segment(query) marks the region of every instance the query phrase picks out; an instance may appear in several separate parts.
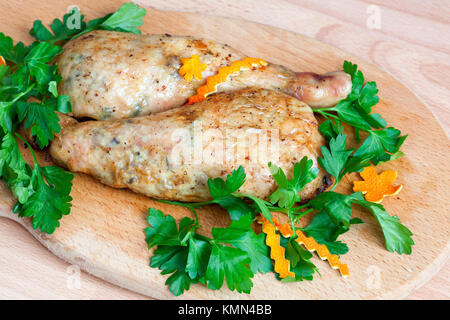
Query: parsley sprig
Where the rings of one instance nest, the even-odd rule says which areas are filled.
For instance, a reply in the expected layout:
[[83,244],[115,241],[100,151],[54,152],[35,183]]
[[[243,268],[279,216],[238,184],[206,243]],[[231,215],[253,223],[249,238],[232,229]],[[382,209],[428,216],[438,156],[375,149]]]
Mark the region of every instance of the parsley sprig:
[[[69,214],[71,206],[70,192],[74,175],[55,166],[40,166],[32,148],[17,132],[21,122],[25,129],[30,129],[35,142],[41,149],[47,147],[55,134],[60,132],[59,118],[56,112],[66,113],[71,111],[70,96],[58,94],[57,84],[62,79],[57,73],[57,65],[51,63],[63,50],[61,46],[67,41],[95,29],[100,29],[139,33],[138,26],[142,25],[145,10],[132,3],[123,5],[119,10],[102,18],[92,20],[86,23],[76,7],[61,20],[55,19],[51,25],[52,33],[37,19],[29,33],[37,39],[28,47],[21,42],[14,44],[13,39],[0,32],[0,54],[7,62],[7,66],[0,66],[0,178],[7,183],[17,201],[13,211],[22,217],[31,217],[33,228],[52,234],[59,225],[59,221],[63,215]],[[24,159],[17,144],[21,141],[26,144],[33,157],[33,166],[29,165]]]
[[127,3],[122,5],[120,9],[101,18],[90,20],[87,24],[84,20],[84,15],[82,15],[77,7],[73,7],[70,13],[65,14],[62,20],[56,18],[50,26],[51,31],[43,25],[41,20],[34,21],[30,34],[38,40],[47,42],[51,44],[64,42],[78,37],[93,30],[106,30],[117,31],[140,34],[139,28],[143,23],[143,19],[146,14],[146,10],[132,3]]
[[[283,170],[270,162],[269,168],[278,187],[269,197],[268,201],[237,192],[245,182],[245,171],[241,166],[224,179],[218,178],[208,180],[209,191],[213,199],[207,202],[193,203],[160,200],[160,202],[186,207],[193,212],[196,220],[186,217],[181,220],[178,227],[173,217],[153,208],[149,209],[148,222],[150,226],[146,229],[148,248],[157,247],[150,261],[150,266],[160,269],[162,274],[171,274],[166,283],[175,295],[180,295],[194,283],[206,284],[208,288],[216,290],[221,288],[225,281],[231,290],[249,293],[253,284],[251,280],[256,272],[266,273],[272,270],[268,249],[265,244],[263,234],[255,234],[251,226],[259,212],[272,222],[272,212],[281,212],[286,214],[290,219],[294,232],[292,238],[282,239],[281,244],[286,250],[286,256],[291,264],[291,270],[296,276],[279,280],[286,281],[312,280],[317,268],[311,261],[312,254],[300,246],[296,241],[296,224],[305,214],[316,213],[309,226],[300,229],[308,235],[314,237],[318,243],[327,245],[331,253],[341,255],[349,252],[346,244],[337,240],[338,236],[348,231],[351,225],[363,223],[360,218],[351,218],[352,204],[361,206],[373,215],[378,222],[384,235],[387,250],[410,254],[413,243],[410,231],[402,225],[397,217],[389,215],[382,205],[366,201],[360,192],[349,195],[340,194],[332,191],[322,193],[303,205],[295,205],[301,200],[298,194],[306,185],[317,177],[318,169],[313,167],[313,162],[305,157],[294,165],[292,178],[288,180]],[[230,213],[231,223],[228,228],[212,228],[212,239],[196,232],[201,228],[196,209],[213,203],[221,206]]]
[[179,295],[189,288],[191,283],[196,283],[200,282],[215,290],[220,289],[225,280],[230,290],[249,293],[252,286],[251,278],[258,271],[264,273],[272,270],[272,266],[264,240],[264,234],[256,235],[251,227],[254,219],[248,214],[232,222],[228,228],[212,228],[212,239],[201,235],[195,231],[200,227],[197,216],[195,220],[185,217],[180,221],[178,229],[174,218],[169,215],[165,217],[161,211],[149,208],[148,222],[152,226],[146,229],[146,240],[149,247],[158,246],[151,259],[150,266],[160,269],[162,274],[171,274],[166,283],[175,295]]
[[[352,77],[352,90],[348,97],[340,102],[334,107],[318,109],[314,109],[315,113],[322,115],[327,120],[319,126],[319,130],[329,143],[329,147],[323,146],[321,149],[323,157],[319,158],[319,164],[336,179],[333,190],[346,173],[359,172],[364,168],[372,164],[376,165],[380,163],[395,159],[403,155],[400,148],[408,135],[401,135],[401,131],[393,127],[387,127],[387,122],[377,113],[372,113],[372,107],[379,103],[378,90],[375,82],[368,82],[364,84],[364,76],[354,63],[344,61],[343,70]],[[343,122],[353,128],[357,143],[361,142],[360,132],[367,132],[367,137],[357,149],[347,149],[347,135],[343,134]]]

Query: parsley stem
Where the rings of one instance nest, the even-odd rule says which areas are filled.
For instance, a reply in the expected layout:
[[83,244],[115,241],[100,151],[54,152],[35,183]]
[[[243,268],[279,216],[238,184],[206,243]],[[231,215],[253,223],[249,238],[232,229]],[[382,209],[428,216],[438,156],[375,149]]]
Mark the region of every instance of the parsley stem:
[[293,235],[290,237],[293,239],[297,238],[297,236],[295,224],[294,218],[293,214],[289,211],[288,212],[288,216],[290,220],[292,228]]
[[319,112],[330,111],[336,111],[336,108],[334,107],[329,107],[331,108],[326,108],[314,109],[313,107],[313,112],[317,112],[321,113]]
[[267,209],[272,212],[281,212],[287,214],[288,214],[289,210],[287,208],[283,208],[276,206],[277,207],[273,206],[267,206]]
[[336,180],[333,186],[330,190],[330,191],[334,191],[334,190],[338,185],[340,181],[341,180]]
[[203,240],[209,243],[213,242],[211,241],[213,240],[209,238],[200,234],[196,233],[195,232],[194,237],[200,240]]
[[198,216],[194,208],[192,207],[188,207],[189,210],[194,214],[195,218],[195,223],[194,227],[198,228],[199,226],[199,221]]
[[153,199],[159,202],[188,208],[197,208],[202,207],[202,206],[216,203],[214,200],[206,202],[194,203],[174,201],[159,199]]
[[25,95],[27,94],[34,88],[35,84],[30,85],[28,88],[26,88],[28,89],[15,96],[13,100],[12,99],[11,103],[15,103],[16,102]]
[[298,209],[296,210],[300,209],[305,208],[309,206],[309,202],[305,204],[300,206],[295,207],[295,209]]
[[336,115],[332,114],[328,112],[327,111],[326,113],[327,109],[316,109],[318,110],[314,110],[312,111],[318,113],[323,116],[324,116],[327,120],[329,116],[330,117],[340,121],[343,121]]
[[37,164],[39,166],[36,156],[33,149],[29,143],[19,134],[16,132],[15,131],[15,135],[25,143],[30,151],[34,160],[35,164]]
[[305,216],[315,210],[314,208],[311,208],[307,210],[302,212],[301,213],[296,215],[297,220],[298,219],[304,216]]
[[196,203],[192,203],[192,206],[196,208],[207,205],[211,204],[215,204],[216,202],[215,200],[211,200],[211,201]]

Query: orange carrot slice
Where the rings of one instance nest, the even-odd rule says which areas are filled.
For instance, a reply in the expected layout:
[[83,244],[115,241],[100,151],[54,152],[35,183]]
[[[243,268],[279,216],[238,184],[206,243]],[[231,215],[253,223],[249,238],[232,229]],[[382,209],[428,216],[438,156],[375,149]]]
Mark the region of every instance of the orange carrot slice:
[[322,260],[327,260],[333,269],[338,269],[341,273],[341,275],[345,278],[349,276],[349,270],[347,265],[341,263],[338,256],[331,254],[326,246],[321,244],[318,244],[314,238],[305,236],[300,230],[296,230],[297,236],[298,236],[296,240],[299,244],[303,244],[310,252],[316,251],[319,256]]
[[[296,230],[297,237],[296,240],[298,243],[304,245],[308,251],[312,252],[316,252],[322,260],[327,260],[333,269],[338,269],[343,277],[345,278],[349,276],[349,270],[347,264],[342,264],[340,261],[338,256],[330,253],[327,247],[324,245],[317,243],[315,239],[311,237],[308,237],[301,232],[300,230]],[[292,229],[290,227],[287,223],[281,225],[278,221],[277,218],[273,217],[274,226],[265,218],[262,216],[258,218],[258,222],[263,223],[263,232],[267,234],[264,230],[266,227],[266,230],[272,232],[276,235],[275,230],[278,229],[284,237],[289,237],[293,235]],[[281,247],[284,260],[284,249],[279,244],[279,235],[278,239],[274,240],[270,239],[270,244],[277,243]],[[285,262],[279,262],[280,267],[287,268],[284,266]],[[271,247],[267,242],[268,236],[266,238],[266,244]],[[272,256],[272,248],[271,250],[271,258]],[[274,250],[280,251],[280,249],[276,249]],[[281,253],[277,252],[276,254],[278,255]],[[275,237],[272,234],[271,237]],[[283,269],[284,272],[287,269]],[[287,273],[283,273],[284,276]]]
[[254,67],[266,66],[268,64],[265,60],[254,58],[247,57],[242,60],[234,61],[231,65],[220,68],[216,74],[207,78],[206,84],[202,86],[197,89],[197,94],[189,98],[188,104],[192,104],[203,100],[209,95],[217,91],[217,86],[221,83],[225,82],[228,76],[238,74],[244,70],[248,70]]
[[285,258],[285,248],[280,245],[280,237],[275,231],[275,226],[270,223],[271,222],[264,218],[260,220],[263,224],[263,231],[266,235],[266,243],[270,250],[270,255],[274,262],[274,270],[279,274],[280,278],[285,278],[289,276],[295,277],[294,273],[290,271],[290,261]]

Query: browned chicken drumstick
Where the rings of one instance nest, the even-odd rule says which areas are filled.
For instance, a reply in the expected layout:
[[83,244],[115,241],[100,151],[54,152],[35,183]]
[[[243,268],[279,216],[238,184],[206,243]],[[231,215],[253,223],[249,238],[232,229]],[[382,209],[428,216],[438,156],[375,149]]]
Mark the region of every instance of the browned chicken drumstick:
[[[70,95],[73,106],[73,116],[78,117],[88,117],[101,120],[122,119],[164,111],[184,104],[189,97],[196,94],[196,89],[205,83],[206,78],[216,73],[219,68],[230,65],[233,61],[243,59],[244,55],[227,45],[208,40],[180,36],[160,35],[145,35],[108,31],[93,31],[67,43],[57,61],[62,77],[59,93]],[[333,72],[323,75],[311,73],[294,72],[282,66],[269,63],[266,67],[244,71],[237,75],[230,76],[227,81],[218,86],[218,92],[238,90],[247,87],[256,87],[274,90],[280,90],[314,107],[327,107],[335,104],[348,95],[351,90],[351,79],[345,72]],[[198,55],[203,63],[207,64],[207,68],[202,74],[203,80],[186,81],[178,73],[182,57],[190,57],[194,54]]]
[[[242,164],[248,177],[239,191],[262,198],[267,198],[277,187],[266,164],[270,161],[277,165],[290,175],[294,164],[306,156],[313,160],[315,168],[324,140],[318,130],[318,124],[310,107],[304,103],[282,92],[262,89],[245,89],[213,95],[202,102],[143,117],[113,121],[90,121],[79,123],[67,116],[62,116],[62,130],[51,143],[50,154],[56,162],[72,171],[90,174],[108,186],[121,188],[126,187],[136,192],[155,198],[185,201],[201,201],[210,199],[207,184],[208,178],[224,177]],[[299,193],[303,199],[309,199],[326,188],[330,182],[327,175],[321,168],[318,177]]]

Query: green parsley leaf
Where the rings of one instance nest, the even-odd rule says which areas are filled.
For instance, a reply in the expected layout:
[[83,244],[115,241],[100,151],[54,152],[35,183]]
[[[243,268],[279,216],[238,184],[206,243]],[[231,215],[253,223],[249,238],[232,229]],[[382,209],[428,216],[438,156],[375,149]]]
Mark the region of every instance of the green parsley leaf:
[[30,31],[30,35],[41,41],[47,41],[52,40],[53,36],[49,30],[43,25],[41,20],[35,20],[33,24],[33,28]]
[[12,132],[13,128],[13,119],[12,121],[15,109],[14,111],[13,105],[14,103],[10,101],[1,101],[0,104],[0,126],[7,132]]
[[241,165],[238,169],[234,170],[231,175],[227,175],[226,181],[220,178],[208,179],[208,185],[210,193],[213,198],[217,198],[221,197],[226,196],[235,192],[244,184],[246,175],[244,169]]
[[31,170],[23,158],[21,154],[15,139],[12,134],[8,132],[3,137],[0,149],[0,177],[7,182],[9,187],[20,203],[25,203],[34,192],[31,182]]
[[331,219],[334,224],[338,225],[342,223],[345,227],[350,227],[351,209],[351,198],[343,194],[338,193],[330,191],[328,192],[324,192],[320,194],[310,201],[309,204],[311,207],[317,210],[326,212]]
[[[225,281],[231,290],[249,293],[253,285],[251,279],[257,271],[263,273],[273,270],[268,249],[265,243],[263,234],[256,235],[251,227],[255,217],[253,213],[259,212],[271,215],[271,211],[286,213],[289,217],[295,232],[295,219],[314,211],[318,212],[307,227],[302,229],[307,235],[315,238],[317,242],[326,245],[332,254],[344,254],[348,252],[347,245],[336,239],[349,230],[350,225],[363,222],[358,218],[351,218],[351,203],[359,204],[371,212],[380,223],[386,240],[386,246],[389,251],[411,252],[412,239],[410,231],[400,223],[397,217],[392,217],[387,214],[382,206],[365,201],[362,193],[355,193],[349,196],[332,192],[323,192],[305,204],[297,207],[289,206],[291,197],[288,192],[298,192],[314,179],[315,175],[311,162],[305,158],[294,166],[293,178],[288,180],[284,172],[276,166],[270,165],[270,169],[279,188],[281,196],[271,203],[250,195],[235,193],[245,181],[245,172],[241,169],[236,170],[225,179],[210,179],[209,184],[216,198],[211,201],[200,203],[185,203],[166,201],[162,202],[184,206],[190,209],[196,216],[196,221],[186,218],[180,221],[178,230],[174,217],[164,215],[160,210],[150,209],[148,221],[151,226],[146,231],[149,248],[158,245],[149,265],[160,268],[162,274],[171,274],[166,283],[174,294],[178,295],[189,289],[191,283],[201,283],[214,290],[220,289]],[[239,202],[233,203],[233,199],[247,199],[253,201],[254,207],[249,206],[252,214],[235,215],[238,219],[232,221],[228,228],[212,228],[212,240],[195,232],[199,227],[195,208],[214,203],[219,199],[227,199],[224,206],[240,206]],[[290,269],[296,276],[279,280],[284,282],[312,280],[314,273],[319,271],[311,261],[312,254],[299,245],[293,236],[288,238],[281,238],[280,243],[285,249],[286,258],[290,260]],[[341,148],[345,148],[345,143],[340,142],[343,135],[339,134],[331,139],[339,142]],[[287,203],[285,207],[279,206],[283,201]]]
[[211,254],[211,247],[210,243],[202,239],[197,239],[194,237],[189,237],[189,249],[186,267],[185,269],[191,279],[195,279],[201,277],[205,276],[209,258]]
[[53,96],[53,97],[57,98],[58,97],[57,82],[53,80],[48,83],[48,90]]
[[313,181],[317,177],[319,170],[317,167],[313,167],[313,161],[305,156],[301,160],[301,161],[294,164],[293,175],[293,179],[289,180],[288,185],[292,187],[299,192],[309,183]]
[[310,261],[313,255],[309,251],[304,249],[303,249],[292,237],[288,239],[282,237],[280,243],[285,249],[285,256],[290,262],[290,270],[295,274],[295,278],[293,277],[287,277],[280,280],[283,282],[290,282],[307,280],[309,281],[313,280],[313,274],[318,271],[316,266]]
[[351,76],[352,80],[352,89],[350,94],[347,98],[347,99],[352,101],[358,99],[359,96],[363,85],[364,83],[364,77],[361,71],[359,70],[358,69],[357,65],[352,63],[348,61],[344,61],[343,68],[344,72],[345,72]]
[[165,284],[169,286],[169,290],[176,296],[182,295],[181,294],[185,291],[189,290],[191,282],[192,283],[196,283],[191,279],[189,278],[186,272],[181,271],[177,271],[171,275],[167,280]]
[[342,134],[338,134],[336,138],[331,138],[329,145],[329,149],[325,146],[321,146],[321,150],[323,158],[319,156],[318,160],[319,164],[330,174],[336,179],[335,186],[337,186],[340,181],[343,177],[344,173],[344,169],[350,156],[354,149],[346,150],[346,142],[347,136]]
[[[351,204],[354,203],[362,206],[374,215],[381,227],[385,238],[387,251],[410,254],[411,252],[411,247],[414,243],[411,238],[412,232],[402,225],[398,217],[391,216],[387,213],[382,205],[366,201],[360,191],[349,196],[332,192],[326,192],[319,195],[308,203],[309,205],[321,213],[317,222],[313,225],[313,229],[318,226],[326,226],[323,214],[326,211],[332,222],[338,229],[334,228],[330,228],[328,232],[334,232],[334,234],[326,233],[321,229],[323,240],[328,241],[332,240],[340,230],[345,230],[353,223],[360,223],[360,220],[350,220],[351,212]],[[340,229],[342,224],[345,229]]]
[[238,169],[232,171],[232,175],[227,175],[225,182],[222,178],[208,179],[209,192],[213,198],[213,202],[218,204],[228,211],[232,220],[239,220],[243,216],[250,214],[253,214],[253,210],[239,197],[233,194],[238,191],[240,187],[244,184],[246,176],[244,169],[241,165]]
[[24,120],[24,125],[26,129],[31,128],[31,134],[37,138],[36,140],[40,148],[46,147],[53,138],[53,133],[59,133],[61,129],[58,115],[54,111],[54,109],[44,104],[34,103],[36,102],[30,103],[19,101],[17,105],[17,111],[19,118],[19,122]]
[[213,243],[210,257],[206,273],[206,281],[208,288],[216,290],[221,288],[225,280],[229,289],[242,293],[240,292],[250,293],[253,284],[250,279],[253,277],[253,272],[246,266],[251,262],[247,253],[242,250],[217,243]]
[[43,232],[52,234],[59,225],[59,221],[63,216],[70,213],[71,204],[70,203],[72,199],[69,195],[72,184],[73,175],[65,171],[58,167],[54,166],[41,167],[35,162],[34,168],[32,174],[32,183],[35,191],[28,200],[20,207],[19,216],[32,217],[32,225],[34,229],[38,228]]
[[[196,252],[203,250],[205,247],[198,242],[202,241],[192,238],[192,232],[195,222],[187,217],[184,217],[180,222],[178,227],[173,217],[169,215],[166,216],[159,210],[150,207],[147,220],[151,227],[145,228],[147,247],[158,246],[150,260],[150,266],[162,270],[161,274],[172,274],[166,281],[170,291],[177,296],[190,288],[190,284],[198,282],[198,276],[206,270],[206,262],[202,262],[205,266],[201,268],[202,261],[209,258],[209,254],[196,254]],[[206,250],[211,246],[206,242]]]
[[359,129],[365,131],[370,131],[371,127],[370,123],[366,120],[365,116],[359,112],[357,108],[354,107],[355,102],[348,100],[342,100],[334,107],[329,109],[336,112],[339,118],[339,120],[351,126]]
[[58,95],[56,102],[56,107],[54,107],[55,111],[56,109],[57,111],[65,114],[71,112],[72,110],[72,108],[70,100],[70,96],[66,95]]
[[359,106],[362,108],[365,113],[370,113],[371,111],[372,106],[376,105],[379,101],[379,97],[377,96],[378,90],[377,86],[375,82],[368,82],[364,86],[358,99]]
[[186,263],[189,252],[187,247],[177,246],[169,246],[161,245],[154,251],[154,255],[151,257],[150,264],[151,267],[160,269],[162,274],[173,274],[167,279],[165,284],[169,286],[169,290],[176,296],[180,295],[190,288],[190,284],[194,281],[189,276],[186,271]]
[[346,175],[345,174],[353,172],[358,172],[362,171],[365,167],[370,166],[372,158],[372,155],[368,154],[364,154],[359,156],[352,155],[348,160],[341,175],[342,177]]
[[[318,243],[326,245],[329,250],[332,254],[342,255],[348,252],[348,246],[344,243],[340,241],[337,241],[338,236],[348,231],[350,229],[341,224],[339,225],[334,224],[328,214],[324,211],[320,211],[320,212],[316,214],[309,225],[302,230],[309,236],[314,238]],[[350,220],[350,224],[362,223],[361,219],[355,218]]]
[[136,27],[140,27],[143,23],[143,18],[146,14],[146,10],[132,3],[128,3],[122,5],[118,11],[113,14],[105,21],[101,25],[104,29],[111,30],[127,32],[139,34],[142,32]]
[[243,216],[251,214],[254,215],[253,210],[239,197],[233,194],[239,190],[239,189],[245,182],[246,175],[243,167],[241,166],[237,169],[232,171],[232,175],[227,175],[225,182],[222,178],[208,179],[209,192],[213,198],[213,202],[218,204],[228,211],[232,220],[239,220]]
[[400,136],[400,131],[392,127],[390,127],[382,130],[370,131],[368,137],[355,153],[354,156],[357,157],[366,157],[370,156],[371,161],[376,165],[380,162],[384,162],[390,160],[392,156],[391,154],[395,153],[399,151],[401,146],[405,140],[407,136]]
[[56,74],[56,66],[49,64],[56,56],[62,52],[62,47],[52,45],[46,42],[41,42],[34,46],[30,51],[25,58],[25,62],[29,70],[31,75],[36,79],[39,91],[44,94],[48,91],[48,86],[49,82],[55,78]]
[[343,127],[341,123],[342,122],[336,121],[336,125],[333,121],[329,120],[325,120],[322,124],[319,125],[319,130],[321,134],[325,137],[327,141],[329,141],[333,138],[336,138],[338,135],[343,133]]
[[293,206],[295,202],[297,202],[301,200],[298,194],[305,186],[316,178],[318,174],[318,168],[313,167],[313,161],[304,156],[301,161],[295,164],[293,170],[293,179],[287,180],[286,176],[282,169],[275,165],[269,162],[268,166],[274,179],[278,185],[277,190],[268,198],[272,204],[278,203],[279,206],[283,208],[289,208]]
[[386,248],[388,251],[392,252],[411,254],[414,242],[411,237],[413,233],[407,228],[401,224],[400,219],[396,216],[390,216],[386,211],[383,205],[371,202],[365,200],[361,192],[357,192],[350,196],[352,198],[352,202],[361,206],[368,210],[376,219],[380,225],[381,228],[384,235]]
[[272,223],[273,223],[272,217],[271,213],[269,209],[270,203],[264,200],[251,195],[245,194],[240,194],[240,195],[253,201],[257,212],[259,212],[267,219]]
[[169,215],[165,216],[161,211],[153,208],[149,208],[147,220],[151,227],[145,228],[146,236],[146,241],[149,247],[150,248],[156,245],[168,245],[170,246],[181,245],[184,238],[191,227],[195,225],[195,221],[185,216],[180,223],[180,230],[177,229],[177,225],[173,217]]
[[248,215],[255,216],[255,213],[249,205],[242,199],[234,195],[228,195],[224,196],[214,199],[214,203],[216,203],[226,210],[227,210],[230,216],[231,220],[236,221],[242,217]]
[[[1,65],[0,68],[0,84],[6,76],[10,73],[10,69],[9,66],[5,65]],[[0,90],[3,89],[2,87]],[[0,98],[1,100],[1,95]]]
[[251,216],[247,215],[248,216],[242,216],[239,221],[233,221],[228,228],[213,228],[212,233],[215,241],[222,243],[227,243],[233,245],[233,246],[246,252],[250,258],[250,262],[249,266],[253,273],[261,272],[262,273],[266,273],[273,270],[272,265],[269,255],[268,247],[265,244],[265,237],[263,233],[256,235],[251,227],[253,220]]
[[19,42],[15,45],[13,45],[13,41],[11,37],[9,37],[4,34],[0,32],[0,55],[6,60],[14,64],[19,64],[23,63],[25,56],[28,52],[28,48],[21,42]]

